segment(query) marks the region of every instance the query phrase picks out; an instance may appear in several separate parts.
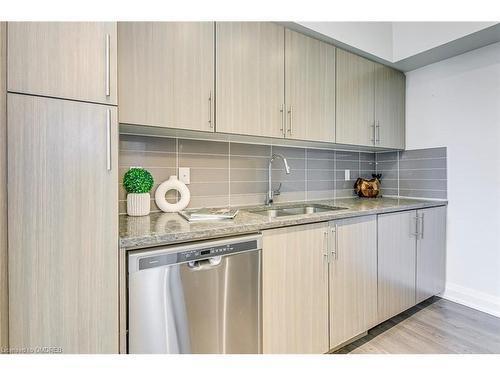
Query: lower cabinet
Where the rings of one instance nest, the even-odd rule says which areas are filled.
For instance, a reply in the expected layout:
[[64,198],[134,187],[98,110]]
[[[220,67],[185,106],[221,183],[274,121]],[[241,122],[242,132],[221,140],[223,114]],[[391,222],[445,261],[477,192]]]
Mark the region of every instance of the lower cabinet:
[[365,216],[356,218],[335,221],[330,224],[331,233],[330,276],[330,296],[329,300],[330,306],[330,349],[336,348],[347,341],[365,332],[377,324],[377,225],[376,216]]
[[328,333],[328,223],[313,224],[275,229],[263,232],[263,353],[273,354],[278,353],[301,354],[325,353],[329,350]]
[[378,215],[378,321],[381,322],[390,318],[426,299],[443,292],[445,281],[446,237],[446,206]]
[[377,323],[377,281],[376,216],[368,216],[327,223],[311,224],[265,231],[263,235],[263,353],[325,353],[356,336],[366,331]]
[[384,321],[415,305],[415,282],[416,260],[416,211],[406,211],[387,214],[378,215],[378,322]]
[[446,206],[417,210],[418,222],[417,249],[416,254],[416,303],[419,303],[426,299],[443,292],[445,287],[446,235]]
[[263,231],[263,353],[324,353],[338,348],[377,325],[422,301],[443,291],[445,276],[446,206],[360,217]]
[[116,107],[8,93],[8,221],[16,224],[8,226],[9,258],[9,339],[11,348],[35,351],[53,350],[58,353],[118,353],[118,183],[118,132]]

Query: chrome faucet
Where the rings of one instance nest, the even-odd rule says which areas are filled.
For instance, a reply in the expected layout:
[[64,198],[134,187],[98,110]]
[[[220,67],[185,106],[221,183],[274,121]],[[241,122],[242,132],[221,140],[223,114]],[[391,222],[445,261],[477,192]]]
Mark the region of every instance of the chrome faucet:
[[280,195],[281,183],[280,184],[277,190],[273,190],[272,187],[272,164],[275,159],[280,158],[283,160],[284,165],[286,174],[290,174],[290,168],[288,164],[287,159],[283,156],[279,154],[273,154],[270,160],[269,159],[268,170],[268,191],[266,196],[265,205],[270,206],[273,202],[273,197],[276,195]]

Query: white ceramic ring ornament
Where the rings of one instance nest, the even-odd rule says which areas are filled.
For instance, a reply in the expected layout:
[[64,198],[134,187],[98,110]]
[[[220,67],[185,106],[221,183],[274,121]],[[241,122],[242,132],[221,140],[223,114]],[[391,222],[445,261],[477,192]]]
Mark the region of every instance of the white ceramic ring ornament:
[[[177,212],[182,210],[188,206],[190,199],[190,192],[186,185],[182,182],[177,179],[177,176],[171,176],[168,180],[159,185],[155,192],[155,201],[157,206],[164,212]],[[166,199],[166,193],[171,190],[175,190],[179,192],[180,196],[180,200],[176,203],[169,203]]]

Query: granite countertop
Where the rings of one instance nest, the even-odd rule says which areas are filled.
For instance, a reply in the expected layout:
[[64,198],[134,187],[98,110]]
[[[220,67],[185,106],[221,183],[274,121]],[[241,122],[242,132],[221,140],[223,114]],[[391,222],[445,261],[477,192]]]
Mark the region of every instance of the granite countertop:
[[325,200],[277,204],[273,207],[280,207],[295,204],[319,204],[342,207],[347,209],[327,212],[297,215],[276,218],[272,218],[247,211],[261,208],[265,206],[242,207],[236,217],[231,220],[196,222],[189,222],[176,213],[155,213],[142,217],[132,217],[125,215],[120,215],[119,220],[120,249],[125,250],[137,249],[163,245],[249,233],[254,233],[264,229],[273,228],[360,216],[447,205],[447,201],[432,201],[412,199],[384,198],[369,199],[356,197],[333,200]]

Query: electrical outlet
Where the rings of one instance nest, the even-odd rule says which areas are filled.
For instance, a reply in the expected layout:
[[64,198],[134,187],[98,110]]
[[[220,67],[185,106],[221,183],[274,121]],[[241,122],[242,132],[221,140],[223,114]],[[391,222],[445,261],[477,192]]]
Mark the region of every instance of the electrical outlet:
[[351,170],[347,169],[345,171],[345,181],[351,180],[350,179],[350,171]]
[[184,167],[180,167],[178,172],[179,176],[179,180],[187,185],[190,184],[190,168]]

